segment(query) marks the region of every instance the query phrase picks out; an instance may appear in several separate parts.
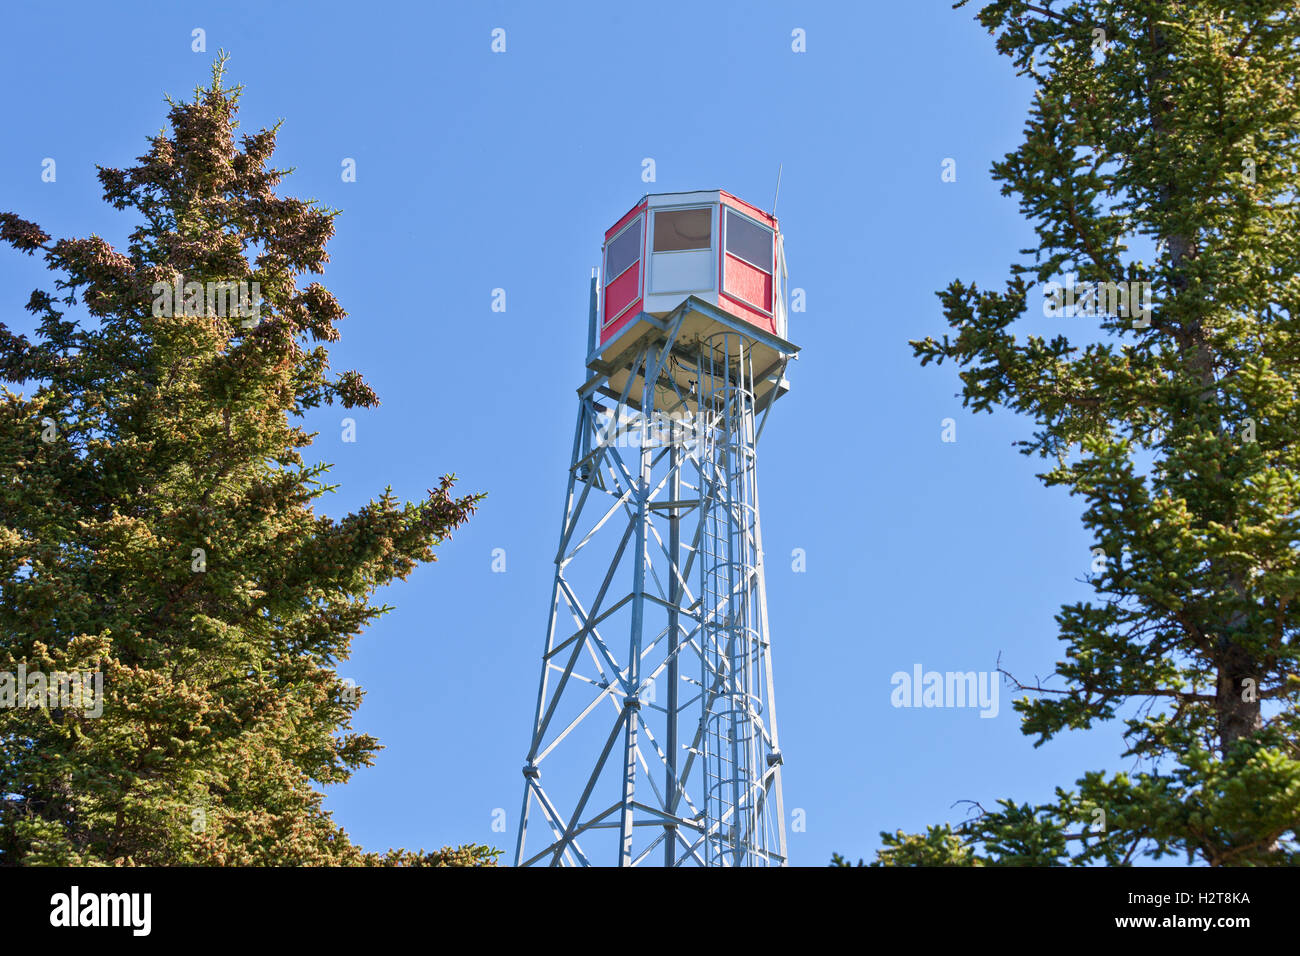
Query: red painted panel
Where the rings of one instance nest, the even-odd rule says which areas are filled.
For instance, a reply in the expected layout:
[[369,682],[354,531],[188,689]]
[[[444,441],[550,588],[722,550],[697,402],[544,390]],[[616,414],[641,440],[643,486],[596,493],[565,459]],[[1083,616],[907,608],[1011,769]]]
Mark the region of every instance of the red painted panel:
[[760,329],[776,334],[775,318],[767,316],[732,297],[725,294],[719,298],[719,308]]
[[777,221],[773,216],[750,204],[722,190],[720,194],[724,205],[732,207],[776,229]]
[[616,278],[605,288],[604,315],[604,322],[607,323],[626,308],[639,295],[640,262],[629,268]]
[[642,300],[636,299],[624,314],[602,330],[599,342],[601,346],[614,338],[642,312]]
[[[764,311],[771,311],[772,297],[772,276],[729,253],[725,258],[723,291],[739,299],[752,306],[762,307]],[[765,316],[763,325],[769,322]]]

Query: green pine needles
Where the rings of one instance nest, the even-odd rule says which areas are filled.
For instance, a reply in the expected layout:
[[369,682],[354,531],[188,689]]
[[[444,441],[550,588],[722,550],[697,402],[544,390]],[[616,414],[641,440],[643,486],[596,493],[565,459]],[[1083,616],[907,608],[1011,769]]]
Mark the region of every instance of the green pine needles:
[[[326,404],[368,408],[379,401],[357,372],[330,373],[326,349],[346,312],[322,285],[298,281],[323,269],[337,213],[274,192],[284,172],[269,166],[277,129],[235,137],[238,89],[224,89],[219,60],[211,84],[190,102],[170,104],[170,131],[155,136],[136,167],[99,170],[106,202],[139,218],[122,252],[97,237],[57,240],[12,213],[0,214],[0,238],[26,254],[40,253],[56,277],[54,294],[36,291],[26,306],[40,321],[33,340],[0,325],[0,380],[31,392],[0,391],[0,673],[96,673],[102,676],[102,713],[56,696],[0,709],[0,864],[475,865],[494,862],[495,851],[471,846],[431,853],[364,854],[323,809],[318,785],[344,782],[380,748],[374,737],[348,731],[363,694],[335,672],[353,637],[388,609],[370,602],[375,590],[434,558],[433,549],[468,518],[480,496],[457,497],[447,476],[420,503],[402,503],[387,492],[337,522],[313,513],[328,465],[305,465],[301,452],[313,438],[294,423],[308,410]],[[94,320],[83,323],[65,316],[77,304]]]
[[[1031,418],[1036,428],[1021,450],[1050,463],[1041,480],[1079,497],[1103,562],[1091,578],[1095,599],[1062,607],[1057,620],[1064,653],[1054,676],[1016,702],[1025,733],[1043,741],[1114,718],[1124,722],[1128,773],[1089,773],[1041,807],[1004,800],[957,826],[932,826],[925,835],[885,834],[880,864],[1119,864],[1171,855],[1216,866],[1300,863],[1300,553],[1300,314],[1300,226],[1296,206],[1300,172],[1300,19],[1291,0],[1237,2],[1122,0],[1036,4],[997,0],[978,13],[1002,52],[1037,85],[1022,143],[992,170],[1035,228],[1038,239],[999,293],[956,282],[939,294],[951,333],[911,344],[922,362],[958,366],[965,405],[979,412],[1000,406]],[[1014,334],[1017,321],[1061,307],[1071,275],[1079,288],[1074,313],[1050,338]],[[1115,290],[1149,289],[1150,313],[1135,307]]]

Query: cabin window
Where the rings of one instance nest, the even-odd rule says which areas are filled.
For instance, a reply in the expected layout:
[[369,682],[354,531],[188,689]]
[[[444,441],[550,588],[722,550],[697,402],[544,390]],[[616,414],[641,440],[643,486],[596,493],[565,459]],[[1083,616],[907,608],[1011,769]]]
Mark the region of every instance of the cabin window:
[[743,260],[769,274],[773,273],[773,231],[733,211],[729,208],[726,212],[726,252]]
[[640,260],[642,241],[641,240],[642,216],[638,217],[613,239],[609,241],[606,247],[605,276],[605,285],[609,285],[616,278]]
[[709,249],[711,244],[712,206],[687,209],[656,211],[654,218],[653,252],[667,252]]

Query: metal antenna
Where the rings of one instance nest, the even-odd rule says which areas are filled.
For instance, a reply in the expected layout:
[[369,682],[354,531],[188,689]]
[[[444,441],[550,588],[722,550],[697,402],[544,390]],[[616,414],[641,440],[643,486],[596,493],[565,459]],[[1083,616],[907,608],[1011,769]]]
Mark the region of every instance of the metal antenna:
[[778,171],[778,175],[775,193],[771,213],[774,218],[779,197],[779,192],[783,167],[783,164],[779,164]]

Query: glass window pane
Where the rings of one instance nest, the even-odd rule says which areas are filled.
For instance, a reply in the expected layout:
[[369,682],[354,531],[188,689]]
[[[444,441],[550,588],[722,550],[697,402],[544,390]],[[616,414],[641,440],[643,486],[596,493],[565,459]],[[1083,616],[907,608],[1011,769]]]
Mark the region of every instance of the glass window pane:
[[769,273],[772,273],[772,231],[728,209],[726,231],[726,252],[737,256]]
[[641,219],[639,216],[633,223],[606,246],[606,259],[605,282],[607,284],[640,259],[641,250]]
[[700,249],[710,248],[712,208],[701,208],[655,212],[653,252]]

